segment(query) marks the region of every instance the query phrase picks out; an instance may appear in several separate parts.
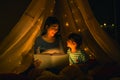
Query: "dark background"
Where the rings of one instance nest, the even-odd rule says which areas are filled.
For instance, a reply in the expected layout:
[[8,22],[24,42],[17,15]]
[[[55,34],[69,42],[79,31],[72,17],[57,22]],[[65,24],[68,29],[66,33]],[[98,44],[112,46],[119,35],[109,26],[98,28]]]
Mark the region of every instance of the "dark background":
[[[115,20],[114,13],[114,7],[115,9],[114,5],[114,1],[112,0],[89,0],[89,2],[94,13],[94,14],[100,23],[100,24],[107,23],[109,24],[114,23],[114,18]],[[109,2],[108,3],[108,1],[109,1]]]
[[[2,41],[7,34],[9,34],[9,32],[15,25],[18,21],[22,15],[22,14],[27,7],[31,1],[32,0],[8,0],[6,1],[7,0],[3,1],[0,4],[0,42]],[[90,4],[92,10],[96,18],[100,24],[106,23],[109,24],[116,23],[114,24],[119,25],[119,22],[117,21],[120,21],[119,13],[119,9],[120,10],[118,5],[120,4],[118,4],[120,1],[118,0],[88,0]]]
[[18,21],[22,15],[23,11],[24,12],[31,0],[5,0],[1,2],[0,3],[0,43],[2,41],[7,34],[9,34],[10,31],[15,25]]

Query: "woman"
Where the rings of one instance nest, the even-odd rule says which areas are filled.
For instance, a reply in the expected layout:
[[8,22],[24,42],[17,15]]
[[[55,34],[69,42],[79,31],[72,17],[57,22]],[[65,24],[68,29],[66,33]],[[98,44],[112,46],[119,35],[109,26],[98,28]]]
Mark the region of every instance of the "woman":
[[[60,24],[57,18],[52,16],[51,16],[47,18],[45,22],[45,24],[43,30],[41,34],[42,35],[37,37],[35,42],[34,49],[35,55],[37,53],[41,53],[45,52],[50,53],[48,52],[53,53],[59,53],[59,51],[63,51],[62,46],[61,48],[61,43],[60,39],[61,41],[60,32]],[[47,51],[50,50],[52,51]]]
[[[50,64],[48,63],[51,61],[48,61],[50,60],[44,57],[44,60],[42,57],[42,59],[38,57],[39,54],[46,53],[52,53],[50,52],[54,53],[58,52],[59,53],[64,53],[63,48],[62,50],[62,46],[60,34],[60,24],[57,18],[52,16],[51,16],[47,18],[44,25],[41,35],[36,38],[34,46],[34,51],[35,55],[34,56],[33,63],[31,65],[23,74],[25,74],[25,75],[30,73],[30,74],[30,77],[36,77],[36,74],[38,77],[39,73],[41,76],[41,73],[43,70],[42,71],[40,66],[43,65],[42,68],[45,68],[43,69],[51,67],[51,65],[47,65],[46,67],[46,63]],[[47,70],[51,71],[56,72],[56,70],[46,69]],[[44,61],[44,63],[41,62]],[[31,75],[35,75],[33,76],[31,76]]]

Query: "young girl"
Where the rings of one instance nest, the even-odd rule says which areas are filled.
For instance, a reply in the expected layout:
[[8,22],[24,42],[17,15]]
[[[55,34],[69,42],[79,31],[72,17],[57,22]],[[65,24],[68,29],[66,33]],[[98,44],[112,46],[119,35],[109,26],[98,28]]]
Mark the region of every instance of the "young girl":
[[80,35],[76,33],[71,33],[68,37],[67,44],[68,49],[69,48],[67,51],[68,56],[69,54],[69,63],[70,65],[75,64],[79,64],[87,62],[88,58],[88,55],[84,52],[85,51],[80,48],[80,47],[82,43],[82,39],[81,35]]

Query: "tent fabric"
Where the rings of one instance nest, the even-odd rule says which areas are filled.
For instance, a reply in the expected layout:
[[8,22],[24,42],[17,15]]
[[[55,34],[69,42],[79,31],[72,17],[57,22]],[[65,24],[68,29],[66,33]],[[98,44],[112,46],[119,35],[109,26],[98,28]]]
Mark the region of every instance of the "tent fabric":
[[99,62],[105,64],[103,63],[115,62],[119,64],[120,62],[120,46],[112,39],[100,28],[99,24],[94,16],[87,0],[32,0],[28,7],[23,14],[20,19],[11,31],[6,37],[0,46],[0,73],[20,73],[24,71],[29,67],[31,63],[33,58],[32,55],[34,52],[33,53],[33,48],[34,42],[36,38],[40,33],[42,29],[44,22],[44,21],[47,17],[52,15],[57,17],[60,21],[61,25],[61,35],[64,40],[64,44],[66,40],[66,37],[72,32],[77,32],[82,34],[83,38],[83,47],[89,55],[96,58]]

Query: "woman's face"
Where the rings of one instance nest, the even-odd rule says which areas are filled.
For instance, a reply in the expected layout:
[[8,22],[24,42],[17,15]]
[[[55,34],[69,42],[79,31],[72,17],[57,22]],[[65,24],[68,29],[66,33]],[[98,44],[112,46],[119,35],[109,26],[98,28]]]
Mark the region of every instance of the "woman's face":
[[47,34],[52,37],[54,37],[57,32],[58,32],[59,26],[58,24],[54,24],[50,25],[50,26],[47,30]]

